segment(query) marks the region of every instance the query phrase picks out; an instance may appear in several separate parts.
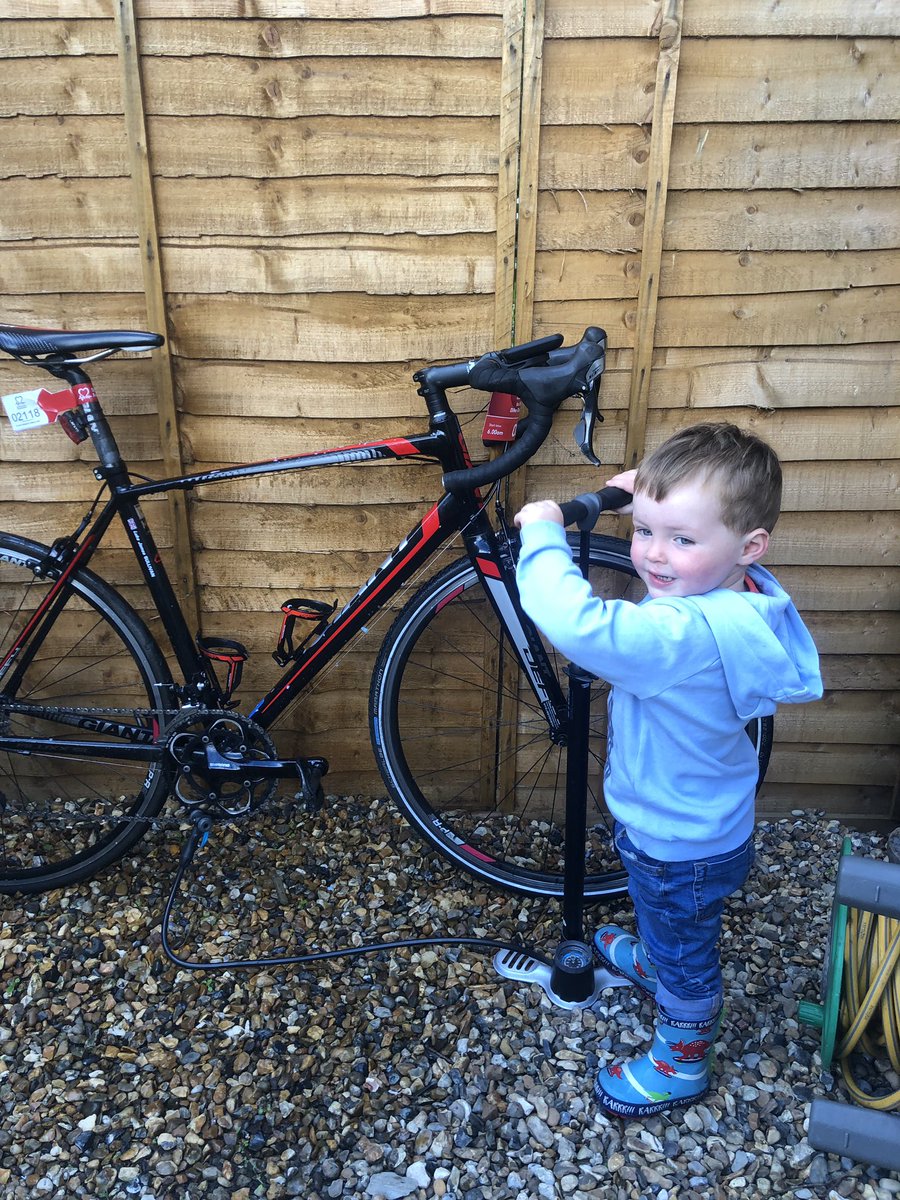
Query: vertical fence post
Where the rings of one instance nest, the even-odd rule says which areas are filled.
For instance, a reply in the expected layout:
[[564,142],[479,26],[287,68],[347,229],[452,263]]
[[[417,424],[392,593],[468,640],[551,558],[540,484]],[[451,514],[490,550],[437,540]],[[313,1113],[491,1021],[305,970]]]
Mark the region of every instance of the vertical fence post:
[[[545,0],[504,0],[500,117],[500,153],[498,187],[495,305],[495,341],[498,346],[529,340],[532,331],[540,120],[541,74]],[[499,707],[482,711],[482,801],[491,808],[497,803],[495,796],[504,797],[503,811],[515,811],[516,801],[514,782],[517,764],[519,672],[514,657],[502,646],[487,643],[483,649],[488,667],[501,682]],[[516,512],[526,497],[526,465],[503,482],[503,496],[508,514]]]
[[643,454],[645,446],[650,377],[654,347],[660,271],[663,243],[678,68],[679,64],[684,0],[665,0],[659,34],[659,53],[652,119],[639,286],[624,463],[626,469],[636,466]]
[[[165,475],[175,476],[183,473],[175,397],[172,358],[169,343],[154,192],[149,157],[137,30],[133,0],[117,0],[114,5],[120,57],[132,192],[138,223],[140,249],[148,324],[152,330],[166,335],[166,344],[152,356],[161,451]],[[199,612],[185,492],[174,491],[167,493],[173,528],[174,586],[184,607],[189,626],[199,630]]]
[[545,13],[545,0],[525,0],[524,16],[520,130],[520,167],[519,171],[517,259],[515,302],[515,332],[517,343],[531,339],[533,328],[534,278],[535,274],[541,119],[542,65]]

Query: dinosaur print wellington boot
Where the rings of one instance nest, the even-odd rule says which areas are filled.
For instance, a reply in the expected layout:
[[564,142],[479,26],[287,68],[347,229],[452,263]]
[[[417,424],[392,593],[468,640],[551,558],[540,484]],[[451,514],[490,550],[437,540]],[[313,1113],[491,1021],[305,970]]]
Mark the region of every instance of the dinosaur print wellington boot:
[[595,1098],[605,1111],[621,1117],[644,1117],[694,1103],[709,1089],[714,1041],[720,1025],[722,1013],[721,1007],[717,1014],[704,1022],[676,1020],[659,1008],[653,1042],[649,1054],[625,1063],[616,1063],[599,1071],[594,1087]]
[[657,977],[656,970],[648,957],[642,941],[615,925],[604,925],[597,930],[593,939],[595,949],[602,960],[615,972],[626,977],[650,995],[655,995],[657,990]]

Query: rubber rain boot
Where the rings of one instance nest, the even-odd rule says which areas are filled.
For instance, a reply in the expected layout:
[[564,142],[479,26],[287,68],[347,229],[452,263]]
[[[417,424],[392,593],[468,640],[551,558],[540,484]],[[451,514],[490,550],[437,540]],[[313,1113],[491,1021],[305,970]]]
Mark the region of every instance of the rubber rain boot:
[[644,1117],[694,1103],[709,1090],[714,1042],[720,1025],[722,1008],[714,1017],[704,1022],[675,1020],[659,1009],[653,1042],[648,1054],[640,1058],[601,1069],[596,1078],[594,1089],[595,1098],[605,1111],[620,1117]]
[[596,950],[603,963],[619,974],[632,981],[648,994],[655,995],[657,990],[656,969],[650,961],[641,940],[614,925],[606,925],[600,927],[594,935],[593,942]]

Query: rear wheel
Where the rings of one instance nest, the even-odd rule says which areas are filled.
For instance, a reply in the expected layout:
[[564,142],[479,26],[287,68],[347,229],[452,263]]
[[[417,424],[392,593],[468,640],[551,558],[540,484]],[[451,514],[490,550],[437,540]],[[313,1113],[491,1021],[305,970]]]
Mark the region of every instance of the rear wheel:
[[[373,680],[370,709],[373,744],[385,782],[406,818],[442,855],[483,881],[526,895],[561,897],[563,890],[566,763],[566,748],[553,742],[544,713],[501,632],[499,621],[469,560],[463,558],[442,571],[407,603],[384,640]],[[624,892],[627,880],[613,845],[613,822],[603,801],[602,782],[606,751],[608,684],[598,679],[591,687],[585,898],[590,901]],[[645,593],[631,562],[628,542],[595,534],[590,540],[589,576],[595,595],[639,601]],[[763,765],[771,742],[771,717],[748,726]],[[565,693],[564,660],[547,645],[548,654]]]
[[[163,708],[171,694],[171,676],[157,644],[133,609],[101,579],[86,570],[76,570],[60,585],[61,567],[48,564],[48,548],[18,537],[0,533],[0,892],[36,892],[72,885],[109,866],[135,845],[165,801],[170,779],[161,753],[152,760],[125,761],[111,756],[115,748],[130,745],[153,747],[163,720]],[[28,744],[30,739],[90,740],[98,745],[90,757]]]

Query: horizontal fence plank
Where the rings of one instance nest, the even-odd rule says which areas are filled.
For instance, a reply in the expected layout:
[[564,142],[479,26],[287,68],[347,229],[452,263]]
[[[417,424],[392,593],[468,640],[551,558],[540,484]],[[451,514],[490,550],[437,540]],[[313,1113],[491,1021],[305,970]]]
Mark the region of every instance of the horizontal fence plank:
[[877,39],[775,37],[728,39],[682,37],[676,120],[684,121],[766,120],[777,121],[897,119],[900,115],[900,73],[898,69],[897,45],[893,38]]
[[872,655],[821,655],[821,669],[825,691],[878,690],[898,690],[900,686],[900,654],[877,653]]
[[865,610],[861,613],[837,613],[819,612],[806,614],[807,623],[820,653],[864,654],[869,653],[900,653],[900,611],[889,612]]
[[[871,414],[854,410],[828,410],[822,420],[812,421],[806,409],[765,411],[750,409],[740,413],[737,423],[770,443],[784,462],[805,461],[829,461],[851,463],[857,460],[880,460],[896,446],[900,432],[900,409],[877,410]],[[695,422],[695,415],[672,409],[659,409],[652,412],[648,426],[648,451],[679,429]],[[734,413],[705,410],[699,419],[712,421],[735,419]]]
[[[900,185],[900,135],[894,122],[845,122],[770,124],[761,123],[676,125],[673,132],[668,189],[859,188]],[[611,190],[646,187],[646,165],[649,153],[649,127],[640,125],[546,125],[541,132],[539,181],[543,189]]]
[[[159,219],[165,238],[227,235],[269,237],[338,233],[391,233],[444,234],[464,232],[492,232],[496,226],[495,181],[491,175],[460,178],[366,177],[338,176],[316,179],[230,180],[226,188],[218,180],[162,179],[156,181]],[[11,179],[4,184],[5,205],[0,210],[0,240],[65,237],[83,238],[135,236],[135,226],[128,179]]]
[[225,189],[218,180],[157,180],[158,203],[165,237],[229,234],[288,236],[314,233],[443,234],[462,232],[493,232],[496,227],[496,180],[492,175],[436,178],[401,177],[337,176],[319,179],[232,180]]
[[[896,334],[900,287],[853,288],[838,292],[799,292],[765,296],[661,297],[657,309],[656,346],[754,346],[793,343],[842,345],[893,339]],[[598,316],[614,339],[632,342],[636,310],[631,302],[584,300],[576,301],[536,301],[534,329],[542,334],[557,328],[571,338]]]
[[[241,15],[241,19],[222,20],[221,5],[215,18],[144,18],[137,21],[141,50],[145,56],[239,55],[250,58],[293,58],[311,55],[342,56],[382,55],[452,57],[492,57],[500,54],[500,23],[496,14],[474,14],[461,21],[458,16],[424,15],[411,19],[371,20],[329,20]],[[67,20],[6,20],[4,27],[4,53],[8,58],[117,53],[113,21],[77,19]]]
[[8,244],[0,258],[0,290],[4,295],[75,292],[108,292],[139,293],[143,298],[143,280],[139,245],[135,239],[131,244],[100,240],[86,245],[66,240],[57,245],[20,243]]
[[[668,196],[664,250],[692,250],[825,251],[894,249],[900,239],[900,203],[893,189],[846,191],[827,189],[798,193],[791,191],[755,191],[750,194],[728,191],[671,191]],[[590,250],[639,251],[644,217],[644,198],[628,192],[584,192],[558,191],[539,194],[538,250]]]
[[[841,669],[853,670],[860,678],[864,678],[856,664],[867,664],[872,656],[865,653],[866,646],[876,654],[884,641],[890,649],[898,649],[898,614],[865,611],[836,614],[804,613],[804,618],[825,661],[832,661],[831,642],[844,653],[832,656],[842,664]],[[244,610],[211,612],[204,626],[206,632],[238,637],[252,652],[271,651],[281,620],[280,604],[289,596],[274,585],[264,592],[256,586],[251,594],[262,602],[259,611],[246,615]],[[230,552],[204,551],[203,582],[210,590],[238,586],[241,579],[246,578],[248,587],[252,587],[269,563],[279,564],[278,555],[261,555],[256,559],[256,576],[241,576],[236,556]],[[368,651],[370,659],[386,630],[384,622],[377,618],[368,636],[354,643],[353,650]],[[365,575],[365,563],[360,561],[354,574],[350,564],[346,564],[347,578],[332,584],[344,593],[352,592],[354,582],[359,583]],[[313,589],[313,580],[298,570],[289,587]],[[835,631],[841,626],[848,632],[846,637],[830,637],[826,627],[829,622]],[[858,636],[862,650],[854,650]],[[402,601],[394,600],[391,607],[398,607]]]
[[[437,175],[486,174],[497,170],[497,123],[494,117],[344,117],[327,115],[278,119],[267,119],[232,116],[152,117],[147,120],[154,176],[215,178],[241,176],[271,178],[343,174],[350,162],[356,175]],[[57,175],[68,178],[127,175],[124,121],[120,116],[86,116],[10,118],[17,148],[15,157],[0,161],[0,177]]]
[[[804,192],[754,191],[750,197],[728,192],[701,193],[675,192],[670,195],[667,211],[666,248],[700,249],[723,248],[787,250],[791,249],[864,250],[896,246],[900,229],[898,194],[892,189],[843,191],[832,189]],[[727,242],[711,237],[708,221],[719,218],[729,222]],[[786,233],[783,228],[785,221],[795,227],[793,233]],[[706,215],[700,215],[700,203],[708,206]]]
[[[98,460],[93,445],[89,440],[75,446],[57,425],[49,425],[15,434],[5,417],[0,422],[0,462],[70,462],[78,460],[93,465]],[[123,456],[127,459],[150,461],[161,458],[157,415],[123,415],[111,422]]]
[[819,701],[809,704],[780,706],[778,714],[778,736],[781,741],[830,742],[834,744],[884,745],[893,746],[900,742],[900,715],[898,711],[896,694],[858,691],[828,693]]
[[[359,364],[333,361],[327,363],[227,362],[180,359],[176,361],[176,382],[184,412],[198,416],[268,416],[288,418],[376,418],[399,417],[417,418],[417,427],[426,430],[427,416],[423,399],[417,395],[412,373],[423,363]],[[462,393],[453,392],[455,408]],[[484,349],[494,349],[485,339]]]
[[402,361],[413,356],[435,360],[461,358],[480,351],[488,331],[493,330],[493,296],[431,296],[424,299],[337,294],[283,297],[269,303],[257,296],[243,298],[172,296],[173,347],[176,353],[197,356],[316,361]]
[[[888,567],[858,567],[775,565],[776,573],[802,613],[822,612],[833,613],[861,610],[865,612],[896,612],[897,589],[900,585],[900,570]],[[768,561],[775,563],[773,546],[773,556]]]
[[[897,49],[892,39],[802,38],[783,37],[703,38],[682,37],[675,116],[676,122],[773,122],[863,120],[896,120],[900,114],[900,73],[897,69]],[[542,117],[545,123],[566,125],[647,122],[655,86],[656,43],[645,39],[583,38],[570,40],[547,40],[544,49],[544,85],[542,89]]]
[[[379,0],[378,16],[387,22],[400,18],[463,15],[502,15],[502,0]],[[372,0],[302,0],[303,15],[328,24],[333,21],[372,20]],[[109,0],[52,0],[52,15],[61,18],[96,18],[109,17]],[[241,19],[246,17],[247,7],[245,0],[192,0],[191,11],[195,18]],[[178,0],[142,0],[141,13],[146,18],[168,19],[184,17],[184,5]],[[276,19],[284,16],[284,6],[281,0],[253,0],[253,16],[262,19]],[[6,0],[6,9],[10,17],[35,17],[35,0]]]
[[[146,309],[142,297],[124,293],[120,295],[83,293],[73,294],[40,294],[28,296],[11,296],[4,300],[4,322],[11,324],[56,329],[78,330],[87,329],[146,329]],[[42,370],[39,377],[46,382],[48,378]],[[31,378],[39,378],[35,372],[29,372]]]
[[52,175],[69,178],[123,176],[127,174],[127,137],[123,115],[77,116],[23,116],[7,118],[7,135],[16,147],[15,155],[4,155],[0,167],[0,178],[21,177],[37,178]]
[[[427,116],[431,115],[492,116],[499,112],[499,58],[407,58],[400,76],[395,58],[366,54],[363,68],[356,59],[309,56],[287,60],[248,59],[231,55],[208,55],[189,58],[143,56],[144,99],[147,113],[190,117],[199,114],[275,117],[319,115]],[[79,58],[7,59],[4,91],[0,100],[0,116],[90,113],[106,114],[123,112],[119,62],[115,56],[90,55]],[[365,86],[360,88],[360,70],[364,70]]]
[[900,761],[897,749],[889,746],[868,746],[789,743],[777,743],[773,751],[766,777],[767,783],[818,783],[853,784],[863,781],[869,785],[890,786],[894,784]]
[[[70,533],[77,528],[85,512],[83,504],[67,501],[52,504],[40,503],[18,503],[7,500],[0,503],[0,528],[49,545],[59,536]],[[171,522],[167,500],[150,497],[141,502],[158,545],[162,548],[172,547]],[[118,549],[128,545],[121,523],[113,522],[105,536],[104,545]]]
[[[79,464],[67,462],[22,462],[4,459],[0,471],[0,500],[17,500],[23,503],[69,501],[92,502],[98,493],[99,485],[92,471]],[[163,477],[160,462],[151,460],[145,462],[133,460],[127,464],[134,475]]]
[[[658,305],[656,336],[656,345],[716,342],[751,345],[771,344],[779,341],[836,344],[890,340],[896,335],[900,310],[900,286],[886,287],[852,287],[838,291],[786,293],[766,296],[680,297],[662,297]],[[699,334],[705,323],[709,336],[706,340]]]
[[[736,6],[732,0],[703,0],[703,5],[686,5],[683,21],[683,36],[696,37],[749,35],[807,35],[821,37],[834,35],[891,36],[896,32],[896,14],[881,0],[789,0],[775,4],[768,0],[748,0]],[[660,0],[611,0],[599,6],[595,0],[549,0],[545,28],[548,37],[599,37],[652,35],[655,31],[661,10]]]
[[893,811],[894,789],[867,785],[861,782],[855,786],[835,784],[817,784],[809,785],[772,783],[764,784],[756,802],[757,819],[793,820],[793,814],[798,810],[812,811],[830,819],[839,821],[853,828],[866,828],[875,822],[882,823],[891,818]]
[[[193,461],[203,464],[269,460],[281,456],[310,453],[320,450],[407,435],[411,432],[407,419],[361,419],[354,417],[341,420],[257,420],[245,418],[222,417],[214,421],[185,414],[183,425],[183,435],[190,448]],[[382,480],[388,478],[382,473],[402,464],[364,466],[363,471],[379,473]],[[328,471],[334,480],[336,468],[314,468],[321,485],[322,471]],[[423,464],[420,469],[429,475],[432,469]],[[418,431],[424,432],[428,423],[423,422]],[[335,485],[325,482],[326,491]]]
[[339,247],[312,244],[308,248],[175,246],[162,249],[167,286],[173,291],[203,293],[224,291],[269,294],[305,292],[365,292],[371,294],[405,295],[493,293],[495,272],[494,237],[489,233],[431,237],[395,236],[348,239]]
[[[664,251],[660,273],[660,296],[704,296],[728,294],[763,294],[793,291],[829,290],[863,286],[880,286],[900,283],[900,257],[895,250],[861,251]],[[581,250],[543,251],[537,256],[534,287],[536,299],[552,300],[586,298],[636,298],[640,275],[640,255]]]
[[[799,356],[791,361],[768,355],[742,361],[737,358],[740,346],[729,350],[729,362],[700,362],[686,367],[661,363],[651,376],[650,407],[703,409],[731,405],[765,409],[858,407],[867,408],[895,405],[900,378],[900,364],[894,358],[879,356],[880,347],[856,347],[870,351],[870,361],[838,357],[854,347],[828,347],[804,348],[808,353],[821,353],[820,359],[800,358],[798,347],[783,353]],[[890,445],[873,432],[880,454]],[[862,417],[876,430],[878,419]],[[824,355],[830,348],[833,356]]]
[[[449,235],[443,238],[402,235],[380,238],[376,235],[327,236],[307,239],[309,245],[293,248],[276,245],[236,246],[222,245],[163,245],[161,257],[167,288],[174,292],[275,294],[305,292],[364,292],[375,294],[493,293],[495,270],[494,237],[488,233]],[[110,245],[102,242],[87,247],[67,242],[59,246],[19,244],[9,247],[0,261],[0,290],[7,294],[64,291],[143,291],[139,245]]]
[[[94,384],[108,415],[113,416],[155,413],[157,408],[154,391],[155,383],[151,356],[129,355],[110,360],[92,369]],[[30,368],[7,357],[0,358],[0,395],[43,387],[52,392],[63,390],[63,384],[49,376],[42,369]],[[4,303],[0,318],[5,322],[8,318],[8,311]],[[48,317],[47,327],[52,327],[52,317]],[[66,440],[61,430],[56,430],[59,436]]]
[[[328,477],[320,471],[287,472],[199,488],[199,495],[233,502],[312,503],[323,499],[336,504],[424,502],[438,498],[440,469],[423,464],[390,463],[328,469]],[[900,506],[900,461],[799,463],[786,464],[782,512],[896,511]],[[571,466],[530,465],[529,490],[557,500],[569,498],[575,493]],[[230,447],[252,441],[252,436],[241,432],[230,437],[233,431],[227,427],[216,441]],[[210,439],[190,423],[185,432],[194,449],[207,447]],[[197,460],[190,469],[199,473],[225,464]],[[288,426],[281,444],[292,449],[297,439],[297,432]],[[278,430],[260,435],[271,446],[279,444]],[[342,470],[339,489],[330,482],[336,470]],[[370,431],[364,426],[353,431],[368,436]],[[28,477],[23,467],[22,482]]]

